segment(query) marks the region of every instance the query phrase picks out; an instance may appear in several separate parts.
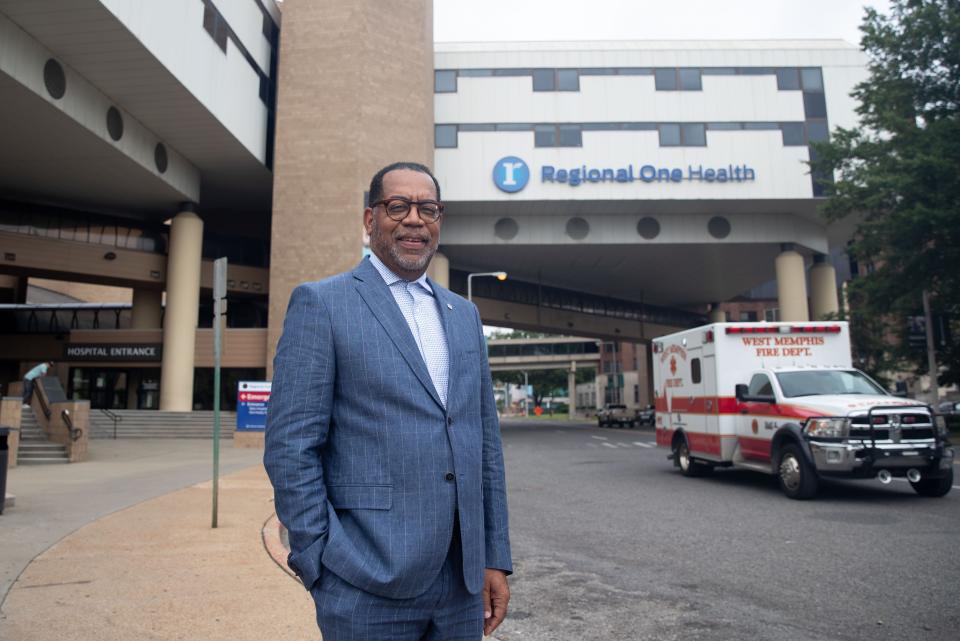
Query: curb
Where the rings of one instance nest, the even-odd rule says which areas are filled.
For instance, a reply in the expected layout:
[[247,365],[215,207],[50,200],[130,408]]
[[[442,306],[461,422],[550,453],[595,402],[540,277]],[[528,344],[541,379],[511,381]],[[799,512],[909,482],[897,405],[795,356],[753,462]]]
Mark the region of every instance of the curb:
[[287,565],[287,559],[288,551],[284,545],[281,538],[282,525],[274,512],[264,523],[261,532],[262,542],[267,553],[282,571],[299,583],[302,583]]

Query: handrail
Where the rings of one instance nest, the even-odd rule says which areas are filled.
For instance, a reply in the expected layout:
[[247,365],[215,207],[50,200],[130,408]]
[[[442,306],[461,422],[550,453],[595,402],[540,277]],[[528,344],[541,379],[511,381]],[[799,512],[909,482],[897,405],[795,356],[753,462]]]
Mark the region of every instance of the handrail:
[[113,439],[116,440],[117,438],[117,424],[122,421],[122,416],[108,409],[104,408],[100,408],[101,413],[105,415],[113,421]]
[[77,441],[82,437],[83,431],[81,428],[75,428],[69,410],[63,409],[61,412],[61,417],[68,430],[69,435],[72,441]]
[[47,403],[45,396],[45,391],[39,381],[34,381],[34,395],[40,403],[41,409],[48,422],[51,416],[51,411]]

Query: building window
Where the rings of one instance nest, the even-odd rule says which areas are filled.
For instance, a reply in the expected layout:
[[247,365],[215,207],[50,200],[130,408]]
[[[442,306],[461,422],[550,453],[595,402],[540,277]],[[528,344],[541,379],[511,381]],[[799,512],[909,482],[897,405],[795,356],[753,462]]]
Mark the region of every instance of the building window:
[[665,124],[659,126],[659,142],[661,147],[670,146],[681,146],[680,125],[678,124]]
[[803,89],[804,91],[823,92],[824,89],[821,70],[818,68],[805,68],[800,71]]
[[458,145],[458,138],[457,125],[445,124],[435,125],[435,148],[456,148]]
[[802,146],[806,145],[803,123],[782,123],[780,126],[782,132],[783,146]]
[[764,317],[765,321],[770,322],[779,322],[779,308],[769,308],[764,310]]
[[672,90],[677,90],[677,84],[676,69],[664,69],[656,69],[654,73],[655,79],[655,87],[657,91]]
[[556,127],[551,125],[537,125],[534,127],[535,139],[535,147],[552,147],[556,146]]
[[702,74],[700,68],[661,68],[655,70],[655,88],[660,91],[670,91],[674,90],[689,91],[702,91]]
[[203,27],[208,33],[223,52],[226,52],[229,28],[223,18],[212,4],[206,3],[204,5]]
[[680,125],[681,133],[682,146],[706,146],[705,127],[703,123],[685,123]]
[[803,100],[805,116],[807,119],[816,118],[826,118],[827,114],[824,93],[813,93],[804,91],[803,96]]
[[581,130],[579,125],[560,125],[558,129],[559,133],[558,138],[558,146],[563,147],[578,147],[582,146],[582,137]]
[[739,320],[742,322],[756,322],[758,319],[758,315],[756,311],[741,311],[739,314]]
[[457,91],[457,70],[435,70],[435,85],[434,89],[435,93],[451,93]]
[[579,80],[580,70],[576,69],[532,69],[533,87],[533,91],[580,91]]
[[807,135],[809,142],[819,142],[829,140],[829,130],[826,121],[822,120],[815,120],[806,123]]
[[700,69],[686,69],[682,68],[678,70],[679,88],[680,90],[689,91],[701,91],[702,89],[701,74]]
[[634,403],[639,404],[640,400],[640,390],[639,385],[634,385]]
[[661,124],[659,128],[660,146],[664,147],[673,146],[706,146],[705,127],[704,123],[684,123],[682,124]]
[[582,134],[580,125],[534,125],[535,141],[535,147],[578,147],[582,146]]
[[781,68],[776,70],[776,74],[778,90],[801,90],[799,69],[795,68]]
[[533,80],[533,91],[554,91],[556,88],[556,75],[554,69],[534,69],[532,74]]
[[560,91],[580,91],[579,80],[579,71],[576,69],[561,69],[557,71],[557,89]]

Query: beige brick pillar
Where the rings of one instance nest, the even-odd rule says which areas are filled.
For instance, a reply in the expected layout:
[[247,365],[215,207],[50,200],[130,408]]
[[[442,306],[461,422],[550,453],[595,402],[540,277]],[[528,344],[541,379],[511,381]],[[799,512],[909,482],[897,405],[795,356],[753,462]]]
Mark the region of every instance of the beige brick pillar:
[[449,289],[449,259],[438,251],[433,257],[427,271],[427,276],[443,287]]
[[167,303],[164,321],[160,395],[160,409],[168,411],[192,411],[193,393],[195,339],[198,322],[203,222],[189,207],[175,217],[172,222],[170,232],[170,247],[167,266]]
[[806,280],[806,276],[803,257],[795,250],[791,244],[784,244],[782,253],[776,258],[775,266],[779,306],[780,320],[790,322],[804,322],[809,320]]
[[162,310],[162,300],[163,292],[159,290],[137,288],[133,289],[132,309],[132,329],[157,329],[161,328]]
[[820,320],[829,314],[837,314],[839,310],[839,303],[835,268],[826,259],[824,255],[815,255],[814,264],[810,271],[810,291],[812,315],[813,320]]
[[287,0],[283,5],[283,31],[280,41],[276,124],[267,357],[268,377],[272,376],[272,361],[291,291],[297,284],[351,270],[362,256],[364,194],[375,171],[395,161],[414,161],[433,167],[433,77],[432,0],[381,1],[377,0]]
[[713,323],[722,322],[726,322],[726,315],[725,311],[721,309],[717,303],[713,303],[709,312],[709,322]]
[[[22,396],[9,396],[0,399],[0,426],[10,428],[10,433],[8,436],[8,446],[9,450],[8,459],[8,464],[10,468],[16,467],[17,463],[20,435],[22,412]],[[4,500],[1,496],[0,500]]]
[[568,371],[568,410],[570,419],[574,419],[576,416],[576,362],[572,361],[570,364],[570,368]]

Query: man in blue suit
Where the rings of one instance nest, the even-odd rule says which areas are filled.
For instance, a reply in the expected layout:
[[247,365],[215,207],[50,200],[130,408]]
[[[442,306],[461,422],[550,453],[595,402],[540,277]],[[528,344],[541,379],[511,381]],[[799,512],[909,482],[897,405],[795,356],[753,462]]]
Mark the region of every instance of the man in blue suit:
[[506,576],[512,572],[502,449],[481,322],[476,307],[424,276],[437,247],[443,212],[439,184],[427,168],[416,163],[394,163],[372,178],[364,221],[373,254],[352,271],[297,287],[292,294],[276,356],[264,462],[274,488],[277,515],[288,530],[291,551],[288,562],[315,599],[318,623],[325,641],[477,640],[497,627],[506,613],[509,594]]

